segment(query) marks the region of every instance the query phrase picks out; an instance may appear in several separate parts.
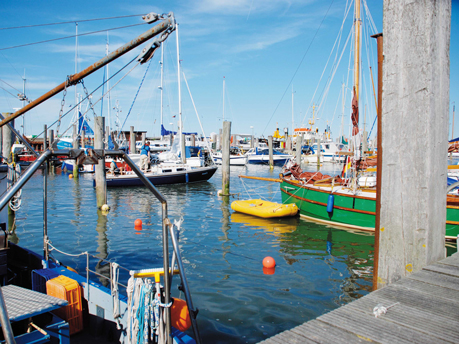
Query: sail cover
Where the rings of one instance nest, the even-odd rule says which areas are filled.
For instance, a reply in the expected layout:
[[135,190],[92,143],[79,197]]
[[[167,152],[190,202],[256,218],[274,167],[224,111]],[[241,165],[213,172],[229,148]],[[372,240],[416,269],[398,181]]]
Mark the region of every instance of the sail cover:
[[86,135],[94,135],[94,131],[93,130],[89,125],[84,117],[80,111],[79,116],[79,128],[78,133],[81,133],[82,130],[84,130]]

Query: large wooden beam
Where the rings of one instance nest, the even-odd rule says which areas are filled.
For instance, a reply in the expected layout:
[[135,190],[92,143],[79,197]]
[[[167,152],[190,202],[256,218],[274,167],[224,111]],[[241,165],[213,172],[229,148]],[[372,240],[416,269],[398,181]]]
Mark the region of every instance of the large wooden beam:
[[379,239],[378,288],[393,282],[445,257],[446,182],[449,99],[449,92],[451,0],[421,0],[413,2],[384,0],[384,54],[382,112],[382,164],[380,171],[382,175]]

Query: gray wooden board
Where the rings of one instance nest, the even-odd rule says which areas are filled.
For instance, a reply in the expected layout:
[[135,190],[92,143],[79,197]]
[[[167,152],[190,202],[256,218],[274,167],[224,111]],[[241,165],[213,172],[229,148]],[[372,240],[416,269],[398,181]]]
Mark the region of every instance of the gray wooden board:
[[[291,331],[285,331],[261,343],[266,343],[266,344],[270,343],[289,344],[316,344],[318,343],[314,341],[301,335]],[[275,338],[276,342],[271,342],[270,340]]]
[[319,320],[341,328],[344,330],[354,333],[362,338],[382,343],[449,343],[440,338],[417,331],[394,323],[381,318],[377,318],[363,314],[362,312],[356,311],[351,308],[344,306],[335,311],[331,312],[320,317]]
[[341,329],[324,322],[320,321],[320,318],[319,318],[293,328],[290,332],[301,334],[306,337],[315,341],[318,343],[332,343],[336,344],[359,343],[370,343],[367,339],[360,338],[359,336],[353,333],[345,331]]
[[376,297],[384,297],[394,302],[392,303],[399,302],[405,304],[417,309],[428,309],[433,314],[455,319],[455,317],[459,317],[459,303],[450,301],[432,294],[425,294],[414,290],[410,290],[394,284],[373,292]]
[[459,253],[456,253],[451,256],[444,259],[439,262],[440,263],[442,264],[455,266],[459,268]]
[[[459,316],[455,319],[447,318],[433,314],[427,309],[419,309],[403,304],[397,304],[387,310],[386,314],[380,315],[377,319],[384,319],[415,330],[454,342],[459,338]],[[393,301],[382,298],[373,294],[370,294],[362,298],[349,304],[348,306],[369,316],[373,316],[373,309],[376,305],[381,304],[385,307],[393,306]]]
[[[442,286],[427,283],[415,279],[407,278],[403,278],[392,285],[399,287],[419,292],[444,298],[450,300],[459,300],[459,290],[456,290],[442,287]],[[438,279],[446,275],[441,275],[430,273],[432,275],[437,275],[430,277],[433,279],[439,280]],[[457,283],[459,284],[459,278],[456,278]],[[446,277],[454,278],[456,277],[447,276]]]
[[423,268],[423,270],[428,271],[430,271],[452,276],[459,277],[459,269],[456,267],[451,265],[447,265],[439,263],[437,263]]
[[421,281],[432,285],[455,290],[455,291],[459,291],[459,278],[447,275],[434,273],[430,271],[423,270],[411,275],[407,279],[402,279],[396,282],[402,284],[406,281],[413,280]]

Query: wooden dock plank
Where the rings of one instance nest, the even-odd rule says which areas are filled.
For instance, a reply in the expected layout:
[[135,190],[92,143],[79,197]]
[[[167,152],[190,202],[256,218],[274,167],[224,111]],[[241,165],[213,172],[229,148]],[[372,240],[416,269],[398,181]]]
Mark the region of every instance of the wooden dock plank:
[[317,344],[317,342],[296,333],[294,332],[286,331],[265,340],[259,343],[266,344],[285,344],[289,343],[294,344]]
[[459,278],[451,276],[442,274],[434,274],[430,271],[422,270],[412,275],[405,279],[396,282],[402,285],[408,281],[415,280],[419,281],[436,286],[454,290],[455,291],[459,291]]
[[[336,344],[369,342],[386,343],[459,343],[459,253],[454,255],[396,282],[326,314],[264,341],[265,344],[310,343],[338,343]],[[379,304],[387,307],[399,303],[388,309],[387,313],[376,318],[373,313],[373,308]]]
[[459,303],[454,300],[450,300],[430,294],[426,294],[413,290],[408,290],[405,288],[395,285],[391,285],[378,291],[377,296],[384,297],[390,300],[394,303],[399,302],[419,310],[428,309],[430,313],[449,318],[459,319]]
[[444,259],[437,263],[440,264],[449,265],[454,266],[458,268],[459,268],[459,259],[458,259],[453,255]]
[[449,342],[440,338],[430,335],[397,324],[382,318],[376,318],[355,310],[349,307],[341,307],[340,309],[326,314],[320,317],[320,321],[326,322],[337,327],[339,327],[346,331],[354,333],[362,338],[367,338],[372,341],[380,343],[447,343]]
[[428,271],[430,271],[447,275],[457,277],[459,277],[459,269],[455,266],[437,263],[436,264],[430,265],[427,267],[423,268],[423,270]]
[[304,336],[322,344],[329,343],[339,344],[356,343],[368,343],[372,341],[367,338],[363,338],[353,333],[345,331],[341,329],[319,320],[313,320],[298,326],[292,329],[291,332],[300,333]]
[[432,335],[439,338],[443,338],[448,341],[455,342],[459,337],[459,332],[458,321],[433,314],[427,309],[420,310],[416,308],[403,304],[398,304],[391,307],[394,302],[371,294],[352,303],[351,302],[348,306],[364,313],[369,316],[373,316],[373,309],[376,305],[380,304],[387,308],[390,307],[385,314],[378,317],[393,322],[401,326],[405,326],[417,331]]

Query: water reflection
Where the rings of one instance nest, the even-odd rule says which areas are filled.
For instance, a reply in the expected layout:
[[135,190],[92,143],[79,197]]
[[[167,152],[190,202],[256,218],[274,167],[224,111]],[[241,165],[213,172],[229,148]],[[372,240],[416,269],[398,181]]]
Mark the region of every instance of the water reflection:
[[[108,248],[107,227],[107,214],[99,210],[97,212],[98,217],[96,229],[97,233],[97,252],[96,257],[100,258],[96,265],[95,270],[97,273],[102,275],[108,278],[110,277],[110,263],[105,261],[108,257]],[[107,287],[109,283],[107,279],[99,276],[99,280],[101,284]]]

